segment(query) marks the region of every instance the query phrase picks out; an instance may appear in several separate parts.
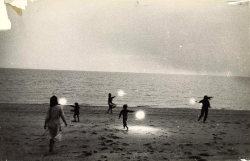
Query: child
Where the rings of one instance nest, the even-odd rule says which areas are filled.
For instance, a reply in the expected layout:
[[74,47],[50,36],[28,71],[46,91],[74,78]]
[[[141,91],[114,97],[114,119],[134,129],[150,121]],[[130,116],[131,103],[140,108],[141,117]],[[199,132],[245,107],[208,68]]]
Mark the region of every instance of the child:
[[112,109],[116,107],[116,104],[112,103],[112,101],[115,97],[116,96],[111,97],[111,93],[109,93],[108,98],[108,102],[109,108],[107,112],[108,114],[110,110],[112,114]]
[[76,122],[76,115],[78,119],[78,123],[79,121],[79,110],[80,108],[77,102],[76,101],[75,106],[71,105],[69,106],[74,107],[74,110],[70,110],[74,112],[74,121],[72,122]]
[[128,107],[127,104],[123,105],[123,111],[122,109],[119,115],[119,120],[122,114],[123,116],[123,123],[124,129],[126,127],[128,131],[127,121],[128,113],[129,112],[131,113],[134,112],[134,111],[127,110],[127,106]]
[[198,122],[203,116],[205,112],[204,120],[203,118],[203,123],[205,123],[208,113],[208,108],[210,108],[210,104],[209,100],[214,97],[209,97],[205,95],[203,99],[204,100],[199,101],[199,103],[202,103],[201,115],[199,117]]

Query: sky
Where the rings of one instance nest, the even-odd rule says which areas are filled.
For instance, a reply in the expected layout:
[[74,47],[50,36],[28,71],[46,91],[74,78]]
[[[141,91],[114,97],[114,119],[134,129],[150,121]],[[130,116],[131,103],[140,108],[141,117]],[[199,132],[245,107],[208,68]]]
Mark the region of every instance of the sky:
[[133,0],[38,0],[32,3],[28,0],[28,4],[21,17],[9,6],[7,6],[8,15],[12,25],[11,30],[5,31],[0,31],[0,68],[7,68],[52,69],[59,70],[71,70],[94,71],[150,73],[179,74],[217,75],[232,76],[250,76],[249,25],[249,4],[237,5],[228,5],[226,1],[185,0],[139,0],[138,3]]

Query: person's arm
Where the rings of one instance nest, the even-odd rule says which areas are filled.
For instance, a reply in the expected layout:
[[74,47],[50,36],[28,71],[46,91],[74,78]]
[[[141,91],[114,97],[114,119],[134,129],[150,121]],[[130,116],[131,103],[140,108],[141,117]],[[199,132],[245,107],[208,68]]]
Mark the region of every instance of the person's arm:
[[67,123],[65,118],[64,111],[63,112],[62,108],[60,108],[60,116],[62,119],[65,125],[66,127],[67,125]]
[[116,97],[114,96],[113,96],[112,99]]
[[70,105],[72,107],[76,107],[74,105]]
[[46,129],[46,126],[50,119],[50,108],[52,107],[49,107],[47,112],[44,125],[44,129]]
[[204,101],[202,100],[197,103],[202,103]]
[[135,111],[127,110],[128,112],[133,113]]

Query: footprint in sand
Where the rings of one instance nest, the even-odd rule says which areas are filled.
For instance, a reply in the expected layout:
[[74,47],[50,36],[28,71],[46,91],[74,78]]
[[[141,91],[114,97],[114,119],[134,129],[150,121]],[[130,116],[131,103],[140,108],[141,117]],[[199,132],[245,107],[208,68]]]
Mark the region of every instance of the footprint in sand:
[[193,153],[189,152],[184,152],[185,155],[191,155]]
[[106,140],[105,143],[112,143],[114,141],[112,140]]
[[102,150],[107,150],[109,148],[105,147],[103,147],[98,149]]
[[89,146],[85,145],[81,145],[81,146],[78,147],[80,148],[87,148]]
[[128,146],[130,144],[124,143],[121,145]]
[[103,142],[99,145],[105,146],[107,145]]
[[207,153],[200,153],[199,156],[207,156],[205,157],[209,156],[213,156]]
[[147,144],[143,144],[146,146],[151,146],[151,143],[145,143]]
[[114,139],[119,139],[120,137],[113,135],[115,134],[111,134],[107,136]]
[[93,154],[89,151],[84,151],[82,152],[84,156],[89,156]]
[[108,145],[110,146],[115,145],[119,145],[117,143],[112,142],[112,143]]
[[107,158],[107,156],[103,155],[101,155],[101,158]]
[[205,143],[205,145],[209,146],[213,146],[212,145],[211,143]]
[[166,143],[162,145],[170,146],[171,144],[170,143]]
[[106,138],[102,136],[101,136],[97,139],[102,140],[106,140]]
[[117,148],[117,150],[123,151],[125,149],[123,148]]
[[193,146],[193,144],[187,144],[189,143],[185,144],[183,145],[185,146]]
[[202,158],[198,156],[190,156],[189,159],[194,159],[201,160]]

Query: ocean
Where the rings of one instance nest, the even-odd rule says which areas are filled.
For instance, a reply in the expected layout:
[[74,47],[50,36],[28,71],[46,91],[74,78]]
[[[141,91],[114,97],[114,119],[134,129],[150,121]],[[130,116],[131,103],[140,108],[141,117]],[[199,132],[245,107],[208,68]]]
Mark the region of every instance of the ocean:
[[194,100],[198,101],[202,99],[204,95],[212,96],[210,103],[212,109],[239,110],[250,110],[250,77],[236,77],[197,75],[177,75],[157,74],[135,73],[101,72],[79,71],[38,70],[24,69],[10,69],[0,68],[0,103],[35,104],[49,104],[49,100],[52,95],[55,95],[59,98],[65,98],[68,104],[72,104],[76,102],[84,106],[107,106],[109,92],[112,96],[116,96],[112,101],[119,107],[126,103],[129,107],[134,107],[171,108],[192,108],[197,109],[201,108],[201,104],[194,103]]

